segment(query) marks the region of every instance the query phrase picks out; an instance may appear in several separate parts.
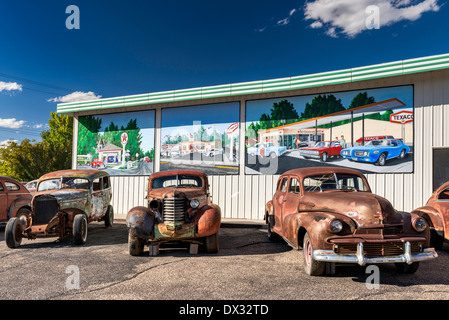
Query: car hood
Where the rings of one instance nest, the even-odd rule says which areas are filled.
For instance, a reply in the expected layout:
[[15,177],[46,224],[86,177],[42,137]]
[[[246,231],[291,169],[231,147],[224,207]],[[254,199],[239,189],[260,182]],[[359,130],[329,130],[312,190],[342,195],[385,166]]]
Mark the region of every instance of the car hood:
[[205,190],[202,188],[184,188],[186,187],[179,188],[172,187],[168,188],[163,188],[150,190],[148,194],[147,198],[159,199],[170,198],[183,198],[190,199],[197,198],[206,194]]
[[329,149],[329,147],[304,147],[306,148],[302,148],[299,150],[314,151],[324,151]]
[[307,209],[315,211],[321,211],[332,212],[344,215],[352,219],[360,226],[364,226],[380,224],[402,224],[404,221],[402,215],[394,209],[391,203],[386,199],[377,195],[367,192],[345,191],[325,191],[323,192],[315,192],[306,194],[301,202],[308,205]]
[[53,196],[58,200],[74,199],[79,198],[86,198],[88,195],[89,191],[84,189],[58,189],[56,190],[49,190],[37,192],[34,194],[34,198],[44,195],[49,195]]

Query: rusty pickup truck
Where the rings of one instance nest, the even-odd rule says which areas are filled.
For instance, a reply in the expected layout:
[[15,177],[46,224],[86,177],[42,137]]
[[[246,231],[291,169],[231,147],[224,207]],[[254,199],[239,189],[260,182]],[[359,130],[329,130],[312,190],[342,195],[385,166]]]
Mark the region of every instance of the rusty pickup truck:
[[[137,256],[142,254],[145,245],[149,245],[151,255],[159,254],[159,244],[176,241],[189,242],[191,253],[195,253],[201,248],[210,253],[218,253],[218,233],[221,222],[221,211],[219,207],[211,202],[207,175],[201,171],[189,170],[171,170],[150,174],[148,185],[147,206],[138,206],[133,208],[128,212],[126,220],[129,231],[128,243],[130,255]],[[192,247],[196,248],[192,252]]]

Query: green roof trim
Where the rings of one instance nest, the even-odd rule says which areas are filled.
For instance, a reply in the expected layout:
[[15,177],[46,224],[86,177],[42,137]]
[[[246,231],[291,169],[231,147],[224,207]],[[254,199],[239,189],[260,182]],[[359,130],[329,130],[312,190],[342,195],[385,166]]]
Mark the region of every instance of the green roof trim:
[[442,54],[433,56],[417,58],[362,67],[306,75],[283,78],[204,87],[151,93],[109,98],[88,101],[57,104],[57,113],[70,113],[95,110],[103,110],[106,112],[112,111],[116,108],[160,103],[224,97],[228,97],[291,90],[346,83],[402,75],[445,69],[449,69],[449,54]]

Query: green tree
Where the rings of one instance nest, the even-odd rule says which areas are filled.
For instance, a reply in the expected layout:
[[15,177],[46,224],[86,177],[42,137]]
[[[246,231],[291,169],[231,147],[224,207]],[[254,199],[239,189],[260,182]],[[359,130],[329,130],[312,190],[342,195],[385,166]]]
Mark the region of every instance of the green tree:
[[34,140],[24,139],[21,143],[11,142],[5,147],[0,149],[0,174],[9,176],[21,181],[27,181],[35,179],[49,172],[71,168],[72,141],[73,127],[73,117],[51,113],[51,117],[48,123],[49,129],[41,133],[42,142],[35,142]]
[[307,102],[304,110],[301,114],[300,120],[305,120],[317,117],[328,115],[337,112],[346,110],[342,104],[341,99],[337,99],[334,95],[330,94],[331,95],[318,95],[313,98],[311,103]]
[[369,98],[367,92],[361,92],[355,96],[352,100],[348,108],[349,109],[355,108],[357,107],[364,106],[370,104],[375,103],[375,98],[371,96]]

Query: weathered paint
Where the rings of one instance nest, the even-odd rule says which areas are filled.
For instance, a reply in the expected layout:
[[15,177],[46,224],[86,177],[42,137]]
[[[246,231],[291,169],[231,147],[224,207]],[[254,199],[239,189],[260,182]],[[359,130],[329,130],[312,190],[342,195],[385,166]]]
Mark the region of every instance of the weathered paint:
[[[360,172],[351,169],[332,167],[318,167],[291,170],[284,173],[279,179],[286,177],[296,177],[300,182],[301,189],[299,194],[291,194],[276,191],[272,201],[274,209],[275,223],[271,230],[280,235],[294,247],[302,246],[302,237],[306,231],[309,234],[312,246],[316,250],[332,250],[339,242],[352,243],[368,242],[378,244],[395,242],[418,242],[424,249],[429,246],[430,231],[428,227],[424,232],[418,232],[413,228],[412,223],[418,216],[414,214],[396,211],[388,200],[371,193],[368,182]],[[361,177],[369,191],[330,190],[318,192],[306,192],[303,188],[304,177],[330,173],[351,174]],[[330,224],[335,218],[343,222],[343,229],[337,234],[331,231]],[[267,203],[266,207],[267,213],[272,204]]]

